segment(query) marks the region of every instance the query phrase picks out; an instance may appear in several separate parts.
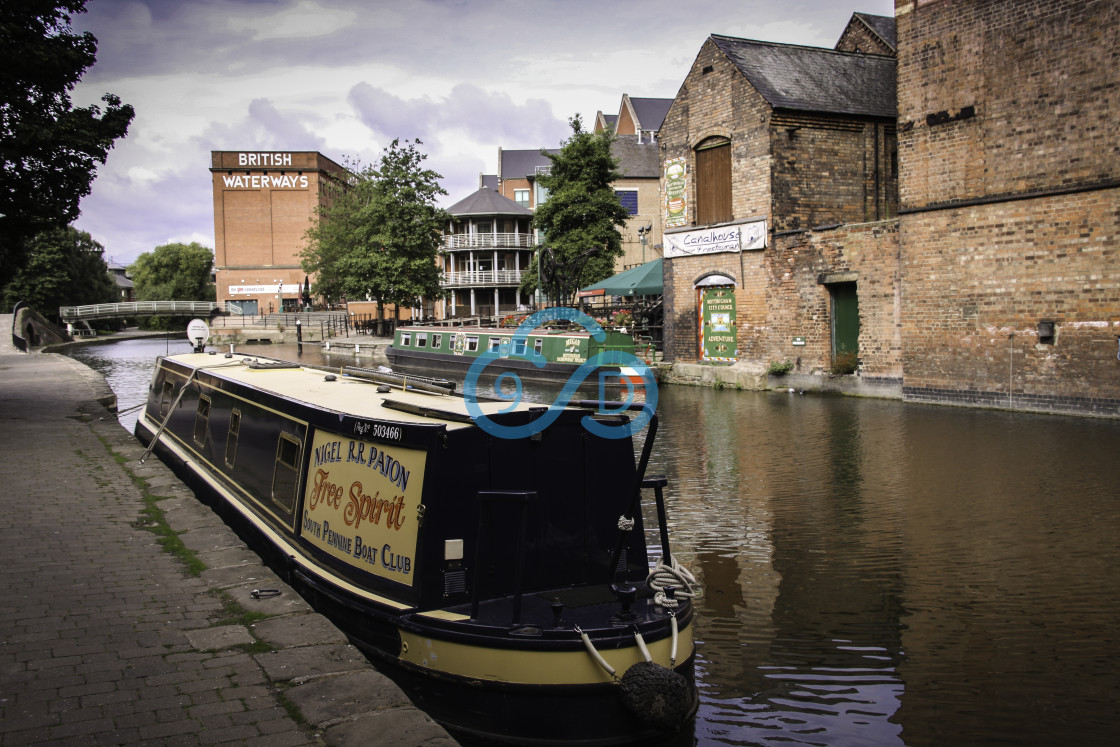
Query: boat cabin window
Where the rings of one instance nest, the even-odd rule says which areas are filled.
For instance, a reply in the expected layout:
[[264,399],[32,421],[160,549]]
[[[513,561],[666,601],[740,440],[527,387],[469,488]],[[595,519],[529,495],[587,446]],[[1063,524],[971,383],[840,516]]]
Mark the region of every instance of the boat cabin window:
[[278,439],[272,484],[272,500],[290,514],[293,511],[299,474],[299,457],[301,449],[301,443],[299,439],[289,433],[281,433]]
[[489,351],[494,352],[499,351],[500,345],[500,339],[496,337],[489,338]]
[[432,341],[431,345],[432,349],[440,349],[442,346],[442,334],[432,334]]
[[160,415],[161,417],[166,415],[170,409],[173,398],[173,384],[169,381],[164,380],[160,400]]
[[543,345],[543,338],[536,338],[534,341],[534,352],[539,355],[542,353]]
[[525,338],[515,338],[512,343],[513,351],[513,355],[517,356],[521,356],[525,355],[527,346]]
[[235,408],[231,411],[226,443],[225,448],[225,463],[228,468],[233,468],[235,464],[238,444],[241,415],[241,411]]
[[411,332],[401,332],[401,346],[411,346]]
[[421,348],[427,348],[427,343],[428,337],[427,333],[416,333],[416,347]]
[[467,351],[474,352],[478,351],[479,339],[477,336],[467,336]]
[[194,427],[193,440],[199,446],[205,446],[208,429],[208,423],[211,406],[211,400],[209,396],[205,395],[200,395],[197,407]]

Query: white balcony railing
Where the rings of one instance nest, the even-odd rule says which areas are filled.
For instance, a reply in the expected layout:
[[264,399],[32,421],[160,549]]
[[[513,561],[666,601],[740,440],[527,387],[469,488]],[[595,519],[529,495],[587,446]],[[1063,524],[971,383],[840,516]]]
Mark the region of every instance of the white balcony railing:
[[518,248],[527,249],[533,246],[532,234],[510,233],[481,233],[477,234],[456,234],[444,236],[444,249],[503,248]]
[[496,271],[459,271],[452,273],[445,272],[440,286],[446,288],[479,287],[512,286],[518,286],[526,270],[498,270]]

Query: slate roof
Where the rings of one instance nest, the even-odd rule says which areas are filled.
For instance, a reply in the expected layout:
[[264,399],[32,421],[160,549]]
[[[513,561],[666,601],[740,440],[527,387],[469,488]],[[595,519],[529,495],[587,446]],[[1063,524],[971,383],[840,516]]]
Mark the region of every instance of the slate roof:
[[647,142],[639,143],[637,135],[618,135],[612,144],[611,154],[619,161],[618,171],[625,177],[649,177],[660,178],[660,156],[658,144]]
[[[551,166],[551,161],[537,149],[527,150],[509,150],[501,149],[499,158],[500,178],[504,180],[509,179],[520,179],[535,176],[536,166]],[[560,149],[547,149],[548,153],[558,153]]]
[[828,49],[764,42],[712,34],[710,39],[739,70],[773,108],[821,113],[892,118],[897,117],[896,82],[896,60],[890,57],[842,52]]
[[891,48],[897,50],[897,30],[896,19],[892,17],[874,15],[856,12],[852,15],[864,23]]
[[630,97],[629,99],[641,130],[647,131],[654,130],[659,130],[674,100],[659,98],[638,98]]
[[518,203],[503,196],[495,190],[484,187],[448,208],[447,212],[456,217],[476,215],[500,215],[531,216],[532,212]]

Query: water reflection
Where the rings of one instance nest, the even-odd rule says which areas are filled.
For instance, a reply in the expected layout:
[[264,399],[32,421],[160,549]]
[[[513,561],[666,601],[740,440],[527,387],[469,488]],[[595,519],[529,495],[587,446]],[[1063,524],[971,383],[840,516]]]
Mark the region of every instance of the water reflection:
[[[675,553],[705,584],[696,620],[702,705],[693,737],[698,745],[780,745],[1111,744],[1120,739],[1120,720],[1113,711],[1120,692],[1120,502],[1120,422],[983,411],[847,398],[662,387],[659,398],[660,431],[649,472],[668,475],[667,499]],[[122,404],[143,396],[154,357],[164,352],[162,339],[86,349],[111,362],[129,356],[110,347],[139,346],[146,361],[108,374]],[[260,346],[261,354],[285,354],[281,346]],[[539,401],[552,401],[552,394],[531,389]]]

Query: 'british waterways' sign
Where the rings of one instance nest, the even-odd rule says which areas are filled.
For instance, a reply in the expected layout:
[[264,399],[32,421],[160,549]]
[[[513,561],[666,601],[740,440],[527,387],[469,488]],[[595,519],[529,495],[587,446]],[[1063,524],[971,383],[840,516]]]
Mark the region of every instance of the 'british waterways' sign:
[[408,585],[413,584],[419,509],[426,455],[423,451],[393,447],[386,449],[377,444],[319,431],[314,440],[300,527],[301,536],[335,557],[370,573]]
[[764,249],[766,245],[766,220],[761,220],[747,223],[676,233],[665,233],[664,238],[665,246],[664,257],[668,258],[692,256],[726,252],[735,252]]

